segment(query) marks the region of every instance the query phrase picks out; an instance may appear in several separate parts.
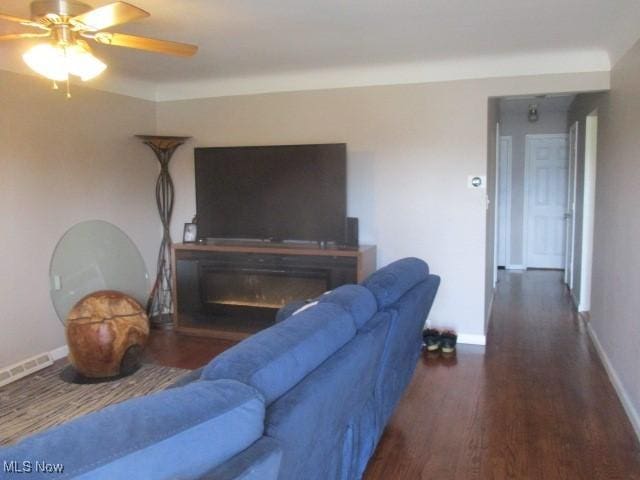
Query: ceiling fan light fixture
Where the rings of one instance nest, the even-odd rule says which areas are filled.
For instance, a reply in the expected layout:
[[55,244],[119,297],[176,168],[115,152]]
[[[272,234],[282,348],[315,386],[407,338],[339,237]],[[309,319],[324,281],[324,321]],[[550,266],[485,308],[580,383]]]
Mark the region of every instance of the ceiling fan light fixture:
[[37,73],[49,79],[56,81],[63,81],[67,80],[69,75],[74,75],[80,77],[82,81],[87,81],[93,79],[104,71],[108,67],[91,53],[87,46],[84,46],[79,42],[75,44],[66,46],[58,44],[47,43],[43,43],[36,45],[23,54],[23,59],[28,66]]
[[82,81],[88,81],[100,75],[107,67],[107,65],[93,55],[87,46],[85,47],[79,43],[66,49],[66,53],[67,67],[70,74],[80,77]]
[[156,53],[188,57],[194,55],[199,48],[194,45],[108,31],[106,29],[148,17],[149,13],[142,9],[123,1],[117,1],[95,8],[86,4],[81,0],[33,0],[31,4],[31,15],[29,20],[0,12],[0,20],[12,22],[35,30],[18,33],[0,34],[0,42],[27,39],[40,39],[40,43],[33,46],[22,55],[25,62],[34,72],[53,81],[56,89],[58,81],[67,83],[67,97],[70,97],[69,86],[69,75],[77,76],[84,82],[99,76],[108,66],[93,55],[86,39],[108,46],[122,47]]
[[22,57],[27,66],[37,73],[53,81],[62,81],[67,80],[68,76],[64,54],[64,50],[50,43],[42,43],[36,45],[25,52]]

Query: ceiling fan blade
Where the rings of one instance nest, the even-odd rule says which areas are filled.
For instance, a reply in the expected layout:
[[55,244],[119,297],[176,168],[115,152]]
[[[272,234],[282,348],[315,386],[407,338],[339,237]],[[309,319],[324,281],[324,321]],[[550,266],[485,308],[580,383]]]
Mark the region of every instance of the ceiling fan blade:
[[6,14],[2,13],[0,13],[0,19],[4,20],[23,24],[26,23],[28,24],[33,23],[31,20],[21,18]]
[[42,29],[47,29],[47,27],[39,23],[32,20],[22,18],[2,13],[0,13],[0,20],[4,20],[21,24],[24,26],[27,26]]
[[36,38],[49,37],[51,33],[17,33],[13,34],[0,35],[0,41],[16,40],[23,39]]
[[70,21],[73,25],[81,30],[88,31],[97,31],[150,16],[148,12],[125,2],[118,1],[92,10],[74,17]]
[[99,43],[116,46],[125,47],[165,54],[181,56],[192,56],[197,52],[198,47],[193,45],[150,38],[117,33],[99,32],[91,37]]

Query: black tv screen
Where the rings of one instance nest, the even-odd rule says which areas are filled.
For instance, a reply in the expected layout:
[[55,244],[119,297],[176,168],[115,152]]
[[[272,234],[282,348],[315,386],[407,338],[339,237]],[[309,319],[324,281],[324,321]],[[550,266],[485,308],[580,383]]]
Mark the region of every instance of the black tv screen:
[[222,238],[323,241],[343,243],[345,236],[346,204],[346,144],[319,144],[311,145],[195,148],[196,207],[197,211],[198,237],[203,238]]

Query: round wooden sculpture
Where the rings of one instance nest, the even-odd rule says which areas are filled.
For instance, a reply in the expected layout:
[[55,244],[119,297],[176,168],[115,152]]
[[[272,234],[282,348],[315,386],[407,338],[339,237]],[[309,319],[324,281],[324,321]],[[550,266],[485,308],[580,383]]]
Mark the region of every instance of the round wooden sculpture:
[[147,341],[149,333],[149,323],[148,318],[141,306],[131,297],[116,291],[100,291],[87,296],[80,300],[69,313],[66,323],[66,334],[69,351],[69,360],[79,373],[90,378],[101,378],[125,375],[135,370],[139,363],[141,353]]

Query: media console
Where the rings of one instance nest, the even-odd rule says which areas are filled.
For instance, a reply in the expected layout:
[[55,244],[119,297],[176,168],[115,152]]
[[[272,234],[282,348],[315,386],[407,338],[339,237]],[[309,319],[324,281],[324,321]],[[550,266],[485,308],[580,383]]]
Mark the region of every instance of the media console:
[[348,283],[358,283],[376,269],[376,246],[364,246],[352,249],[334,248],[320,248],[316,246],[280,244],[224,244],[176,244],[172,246],[174,326],[179,333],[235,340],[240,340],[274,323],[276,311],[282,306],[292,301],[314,298],[326,291]]

